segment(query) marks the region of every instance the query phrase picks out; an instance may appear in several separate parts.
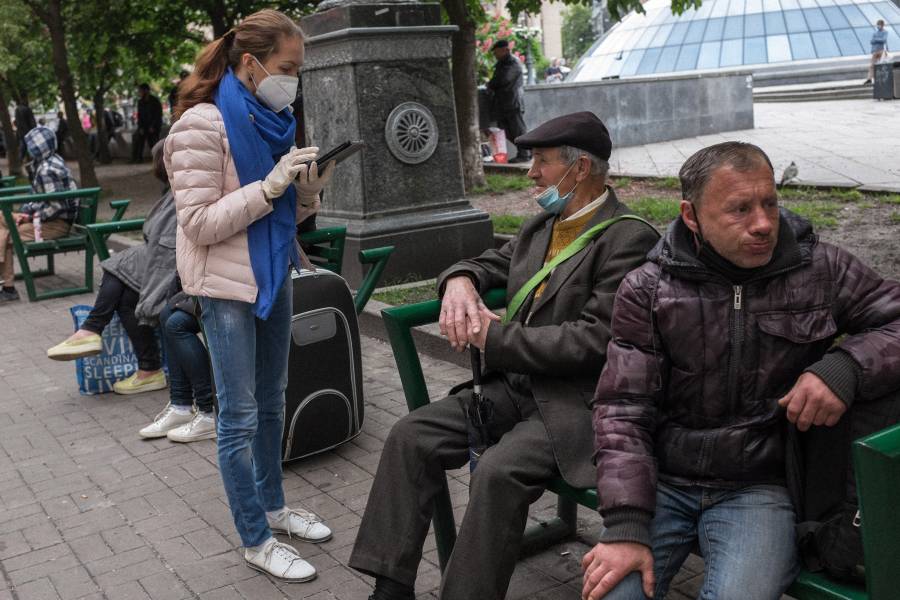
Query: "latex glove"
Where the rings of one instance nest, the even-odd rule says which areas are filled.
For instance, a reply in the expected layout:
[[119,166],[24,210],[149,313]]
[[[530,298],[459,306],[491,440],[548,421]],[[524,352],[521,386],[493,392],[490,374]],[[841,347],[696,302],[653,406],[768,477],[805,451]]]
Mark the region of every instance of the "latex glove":
[[313,199],[309,205],[305,205],[298,201],[297,206],[297,216],[296,220],[298,224],[301,223],[311,216],[315,214],[319,211],[321,204],[320,200],[317,197]]
[[314,162],[307,168],[304,164],[299,171],[297,180],[295,184],[300,203],[303,205],[310,205],[318,196],[321,191],[330,180],[332,178],[335,167],[335,161],[331,161],[327,166],[321,177],[318,172],[318,165]]
[[305,169],[304,162],[316,159],[318,147],[311,147],[299,149],[294,147],[282,157],[262,183],[263,193],[268,201],[281,196],[297,176],[301,169]]

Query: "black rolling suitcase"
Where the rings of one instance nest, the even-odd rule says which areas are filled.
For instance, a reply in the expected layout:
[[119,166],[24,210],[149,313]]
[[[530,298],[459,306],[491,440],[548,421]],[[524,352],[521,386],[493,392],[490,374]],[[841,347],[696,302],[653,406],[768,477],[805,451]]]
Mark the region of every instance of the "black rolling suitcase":
[[342,277],[324,269],[313,271],[292,271],[293,285],[293,313],[291,327],[292,340],[289,359],[282,452],[283,461],[291,461],[336,447],[358,435],[361,429],[364,409],[363,400],[360,338],[357,318],[350,289]]

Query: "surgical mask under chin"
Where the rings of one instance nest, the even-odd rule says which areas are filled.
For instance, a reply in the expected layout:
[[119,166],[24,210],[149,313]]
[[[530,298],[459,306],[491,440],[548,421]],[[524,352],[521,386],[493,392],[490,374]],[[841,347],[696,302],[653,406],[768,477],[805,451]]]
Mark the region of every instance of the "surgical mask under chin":
[[575,165],[575,163],[573,163],[557,184],[549,186],[540,194],[535,199],[541,208],[548,213],[555,215],[562,213],[573,196],[577,183],[570,192],[562,196],[559,195],[558,185],[563,181]]
[[273,75],[268,72],[258,60],[254,57],[257,63],[266,72],[267,77],[257,84],[252,75],[250,76],[257,88],[255,94],[259,100],[276,113],[280,112],[293,103],[296,97],[299,84],[299,77],[286,75]]

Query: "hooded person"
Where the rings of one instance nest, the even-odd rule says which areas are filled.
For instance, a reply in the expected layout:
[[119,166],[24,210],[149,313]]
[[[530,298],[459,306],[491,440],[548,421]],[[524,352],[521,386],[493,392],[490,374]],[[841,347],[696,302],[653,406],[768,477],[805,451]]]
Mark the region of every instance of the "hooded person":
[[[55,132],[44,126],[37,126],[27,133],[24,139],[27,153],[31,158],[29,173],[33,173],[31,185],[35,194],[59,192],[77,189],[77,184],[61,156],[56,152],[57,140]],[[69,199],[45,201],[41,200],[24,203],[17,213],[13,213],[13,219],[21,239],[26,242],[35,240],[35,224],[38,218],[41,224],[41,238],[54,239],[66,236],[78,214],[78,198]],[[10,224],[0,218],[0,245],[3,260],[0,264],[0,278],[2,285],[0,292],[0,303],[18,300],[19,296],[13,285],[14,277],[13,249],[9,231]]]

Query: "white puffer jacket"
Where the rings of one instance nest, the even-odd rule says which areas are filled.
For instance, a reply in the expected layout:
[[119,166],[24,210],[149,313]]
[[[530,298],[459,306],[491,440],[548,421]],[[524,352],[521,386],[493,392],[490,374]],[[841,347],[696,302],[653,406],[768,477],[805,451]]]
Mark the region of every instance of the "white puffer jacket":
[[264,198],[260,180],[241,187],[227,137],[223,117],[215,104],[203,103],[188,109],[172,127],[165,141],[164,158],[177,209],[177,226],[176,249],[177,267],[185,293],[192,295],[242,301],[252,303],[256,300],[257,288],[250,261],[247,232],[249,225],[272,211],[272,205]]

